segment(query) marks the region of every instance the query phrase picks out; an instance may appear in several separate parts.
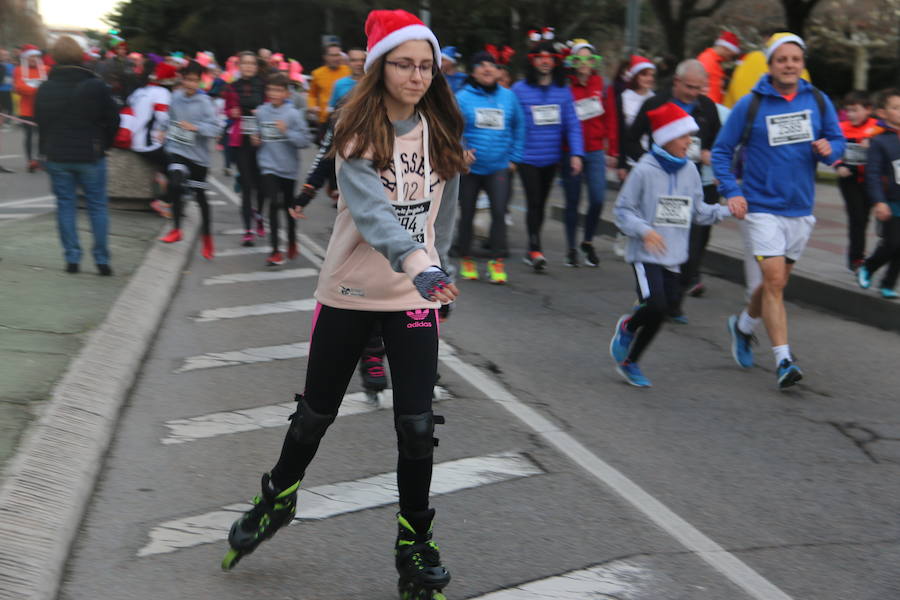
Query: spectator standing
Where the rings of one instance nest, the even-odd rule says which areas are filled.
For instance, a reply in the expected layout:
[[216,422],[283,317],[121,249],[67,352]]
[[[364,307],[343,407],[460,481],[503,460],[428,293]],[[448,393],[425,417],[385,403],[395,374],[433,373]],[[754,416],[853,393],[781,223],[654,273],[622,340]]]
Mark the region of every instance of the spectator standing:
[[[21,64],[14,69],[14,91],[20,96],[19,111],[19,116],[29,121],[34,118],[34,103],[38,88],[47,80],[47,71],[44,64],[41,51],[35,45],[27,44],[22,47],[20,58]],[[33,140],[35,129],[33,125],[23,124],[24,138],[24,146],[28,172],[33,174],[39,167],[39,163],[35,158]]]

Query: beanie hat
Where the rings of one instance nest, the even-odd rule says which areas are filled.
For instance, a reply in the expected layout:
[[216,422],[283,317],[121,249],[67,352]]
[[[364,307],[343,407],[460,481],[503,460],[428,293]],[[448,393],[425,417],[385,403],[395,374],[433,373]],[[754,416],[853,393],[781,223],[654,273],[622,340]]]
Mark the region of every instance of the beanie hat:
[[449,61],[453,63],[453,64],[457,64],[462,57],[461,53],[453,46],[446,46],[441,49],[441,58]]
[[714,43],[714,45],[720,45],[736,53],[740,53],[740,41],[737,35],[729,31],[724,31],[724,29]]
[[801,49],[806,50],[806,45],[802,38],[790,32],[780,32],[772,35],[767,42],[765,52],[766,61],[769,62],[776,49],[786,43],[796,43]]
[[671,102],[667,102],[659,107],[647,112],[652,131],[652,138],[657,145],[662,146],[673,140],[686,134],[697,132],[699,128],[695,120],[682,108]]
[[364,67],[365,72],[379,58],[405,42],[413,40],[422,40],[427,41],[432,45],[435,63],[439,65],[441,57],[440,45],[434,33],[415,16],[405,10],[374,10],[369,13],[365,25],[365,31],[368,42],[368,53]]
[[469,61],[468,60],[469,64],[473,69],[482,63],[487,62],[496,65],[498,61],[491,53],[486,50],[482,50],[472,55]]
[[649,59],[639,55],[632,55],[630,60],[629,67],[624,74],[625,81],[629,81],[642,71],[648,69],[656,70],[656,65],[652,63]]
[[174,85],[177,81],[177,70],[175,66],[164,62],[156,64],[151,80],[158,85]]
[[580,49],[586,48],[590,50],[594,53],[596,53],[596,48],[591,44],[587,40],[578,38],[572,41],[570,53],[573,55],[577,53]]

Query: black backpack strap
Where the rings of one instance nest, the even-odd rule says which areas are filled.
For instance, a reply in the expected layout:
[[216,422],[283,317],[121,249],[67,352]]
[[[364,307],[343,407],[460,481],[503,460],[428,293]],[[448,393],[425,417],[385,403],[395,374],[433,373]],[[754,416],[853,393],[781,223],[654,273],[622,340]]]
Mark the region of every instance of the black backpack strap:
[[819,111],[819,120],[820,130],[824,130],[824,124],[826,108],[824,96],[820,90],[814,86],[812,86],[812,91],[818,107]]
[[755,91],[752,91],[753,96],[750,103],[747,114],[743,130],[737,146],[739,148],[743,148],[749,140],[752,129],[753,123],[760,107],[761,99],[761,95]]

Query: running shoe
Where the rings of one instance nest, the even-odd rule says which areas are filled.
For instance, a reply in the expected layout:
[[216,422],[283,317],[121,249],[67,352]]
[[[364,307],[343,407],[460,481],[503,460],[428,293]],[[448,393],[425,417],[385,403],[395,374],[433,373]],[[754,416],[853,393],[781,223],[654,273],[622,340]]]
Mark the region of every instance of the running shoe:
[[732,355],[736,363],[743,368],[751,368],[753,365],[753,356],[752,345],[755,341],[755,337],[751,334],[744,334],[738,327],[738,318],[735,314],[728,318],[727,325],[732,341],[731,345]]
[[851,262],[848,268],[851,272],[855,274],[861,266],[865,263],[865,259],[856,259]]
[[621,316],[616,325],[615,331],[610,343],[610,355],[617,364],[622,363],[627,358],[629,351],[634,339],[634,333],[630,332],[626,326],[630,316],[626,314]]
[[252,231],[247,230],[242,238],[242,246],[249,247],[254,246],[255,242],[255,237]]
[[526,254],[523,260],[527,265],[532,266],[534,270],[539,272],[545,270],[547,262],[541,251],[531,251]]
[[565,262],[565,266],[568,267],[574,268],[579,266],[577,256],[576,249],[572,248],[567,251]]
[[584,256],[584,263],[590,267],[595,267],[599,266],[599,259],[594,248],[592,243],[588,242],[581,242],[580,249]]
[[669,316],[670,321],[676,324],[685,325],[689,324],[689,320],[687,316],[683,313],[676,313],[678,314],[673,314]]
[[871,285],[871,275],[868,270],[864,264],[859,266],[858,270],[856,272],[856,279],[860,287],[864,289],[868,289]]
[[180,229],[172,229],[168,234],[158,239],[165,243],[172,243],[177,242],[182,240],[182,233]]
[[299,254],[299,250],[297,244],[293,243],[288,245],[287,254],[287,260],[294,260]]
[[698,282],[690,287],[687,291],[687,295],[694,297],[698,297],[702,296],[705,292],[705,287],[702,282]]
[[615,255],[621,258],[624,258],[626,254],[627,244],[627,237],[623,234],[621,232],[617,232],[616,237],[613,244],[613,251]]
[[491,283],[500,284],[505,284],[508,279],[503,259],[495,259],[493,260],[489,260],[487,264],[488,271]]
[[777,381],[779,389],[785,389],[795,384],[801,380],[803,376],[802,372],[798,366],[788,359],[783,359],[777,368]]
[[479,280],[479,275],[475,261],[469,257],[464,257],[461,259],[459,275],[463,280]]
[[268,266],[279,266],[285,264],[285,259],[282,253],[276,250],[272,252],[269,256],[266,261]]
[[891,300],[896,299],[899,297],[897,292],[890,288],[881,288],[880,291],[882,298]]
[[651,387],[651,382],[646,378],[637,364],[627,360],[617,364],[616,371],[630,384],[636,387],[643,387],[641,388]]

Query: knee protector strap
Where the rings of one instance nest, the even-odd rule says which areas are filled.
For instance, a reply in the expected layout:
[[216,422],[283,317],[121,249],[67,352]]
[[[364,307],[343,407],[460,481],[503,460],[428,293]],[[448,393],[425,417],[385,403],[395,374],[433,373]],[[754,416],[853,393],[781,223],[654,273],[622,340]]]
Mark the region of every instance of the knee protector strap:
[[291,422],[289,432],[298,444],[306,445],[318,443],[324,435],[327,429],[336,418],[337,414],[319,414],[312,410],[302,394],[296,394],[295,399],[298,404],[297,411],[288,418]]
[[400,454],[403,458],[414,460],[429,458],[433,455],[433,448],[438,445],[438,439],[433,436],[435,424],[441,424],[445,422],[444,417],[435,415],[431,410],[420,414],[412,415],[401,415],[397,417],[395,424],[398,436]]

